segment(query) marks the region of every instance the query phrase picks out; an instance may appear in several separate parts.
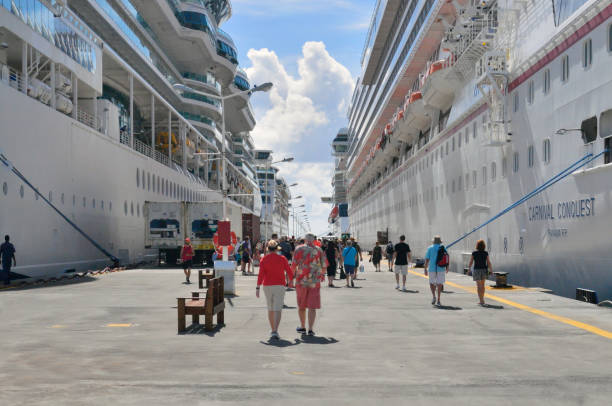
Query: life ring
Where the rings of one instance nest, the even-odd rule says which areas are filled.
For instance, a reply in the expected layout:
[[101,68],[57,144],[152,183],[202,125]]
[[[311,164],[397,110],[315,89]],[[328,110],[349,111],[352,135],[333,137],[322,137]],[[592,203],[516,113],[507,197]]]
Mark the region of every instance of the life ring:
[[[228,255],[232,255],[234,251],[235,247],[237,243],[237,238],[235,232],[231,231],[231,245],[228,246]],[[219,238],[218,233],[215,233],[213,237],[213,242],[216,251],[219,256],[223,256],[223,250],[221,246],[219,246]]]

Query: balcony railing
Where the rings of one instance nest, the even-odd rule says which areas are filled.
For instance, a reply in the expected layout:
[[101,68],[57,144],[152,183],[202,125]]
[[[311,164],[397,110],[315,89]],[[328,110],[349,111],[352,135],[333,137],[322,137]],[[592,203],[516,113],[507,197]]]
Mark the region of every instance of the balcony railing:
[[214,106],[218,108],[222,107],[221,106],[219,101],[198,93],[187,92],[183,92],[182,97],[193,100],[206,103]]
[[219,82],[215,80],[214,76],[210,74],[202,75],[204,74],[198,74],[190,72],[183,72],[182,74],[183,78],[191,80],[200,82],[214,87],[219,91],[221,91],[221,86]]
[[216,128],[216,126],[215,122],[211,119],[205,116],[195,114],[186,112],[180,112],[180,113],[184,118],[188,120],[200,122],[208,125],[214,128]]

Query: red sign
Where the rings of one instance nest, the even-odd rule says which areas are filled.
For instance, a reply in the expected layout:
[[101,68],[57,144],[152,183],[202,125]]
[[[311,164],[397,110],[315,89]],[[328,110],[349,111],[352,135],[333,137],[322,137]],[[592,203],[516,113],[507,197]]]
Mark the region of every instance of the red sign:
[[219,246],[227,246],[231,245],[231,235],[230,222],[228,221],[219,221],[218,223],[218,227],[217,231],[218,235],[218,242]]

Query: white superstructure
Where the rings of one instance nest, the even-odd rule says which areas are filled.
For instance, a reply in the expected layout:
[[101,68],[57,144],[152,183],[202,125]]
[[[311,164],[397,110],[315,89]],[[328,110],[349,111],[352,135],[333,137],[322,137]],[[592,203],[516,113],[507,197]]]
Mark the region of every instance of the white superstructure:
[[[0,150],[42,194],[105,249],[125,263],[134,263],[148,259],[156,253],[145,249],[143,208],[146,201],[222,201],[224,193],[242,207],[242,212],[259,214],[261,203],[254,171],[241,164],[241,151],[234,144],[252,141],[248,135],[255,125],[248,92],[250,86],[247,75],[238,68],[235,46],[230,36],[218,27],[231,16],[230,0],[66,0],[62,1],[0,0]],[[18,266],[12,269],[16,278],[36,278],[104,266],[110,262],[3,165],[0,169],[0,233],[10,235],[17,251]]]
[[378,231],[388,231],[391,241],[405,233],[416,257],[422,257],[434,234],[439,234],[447,244],[482,224],[584,157],[588,165],[568,172],[566,176],[450,248],[452,271],[463,272],[477,239],[485,239],[496,271],[510,271],[510,282],[547,288],[566,296],[574,296],[576,287],[596,290],[600,300],[612,297],[612,254],[608,235],[612,224],[612,155],[608,151],[612,145],[612,5],[609,0],[541,1],[505,0],[482,1],[434,0],[416,1],[382,0],[377,3],[363,56],[363,73],[357,84],[349,112],[349,149],[347,174],[350,230],[364,248],[374,245]]

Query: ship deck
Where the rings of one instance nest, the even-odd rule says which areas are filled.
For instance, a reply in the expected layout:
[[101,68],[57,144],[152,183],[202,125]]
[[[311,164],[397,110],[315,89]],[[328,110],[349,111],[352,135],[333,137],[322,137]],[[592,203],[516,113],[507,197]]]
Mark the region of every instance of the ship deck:
[[322,287],[323,307],[316,325],[317,338],[302,338],[295,333],[297,319],[295,292],[288,292],[280,330],[282,340],[275,345],[269,344],[265,300],[254,298],[255,277],[237,276],[237,296],[226,300],[226,326],[209,334],[198,330],[177,336],[176,297],[189,295],[198,285],[186,285],[180,269],[154,269],[134,270],[83,278],[79,282],[0,290],[0,313],[2,320],[0,363],[0,404],[20,405],[143,404],[288,404],[311,404],[312,399],[339,404],[466,404],[606,404],[612,396],[610,355],[612,351],[612,310],[556,296],[537,289],[488,290],[490,308],[479,308],[471,277],[449,273],[441,308],[431,306],[429,288],[419,269],[408,274],[407,293],[395,291],[391,272],[374,273],[369,262],[355,289]]

